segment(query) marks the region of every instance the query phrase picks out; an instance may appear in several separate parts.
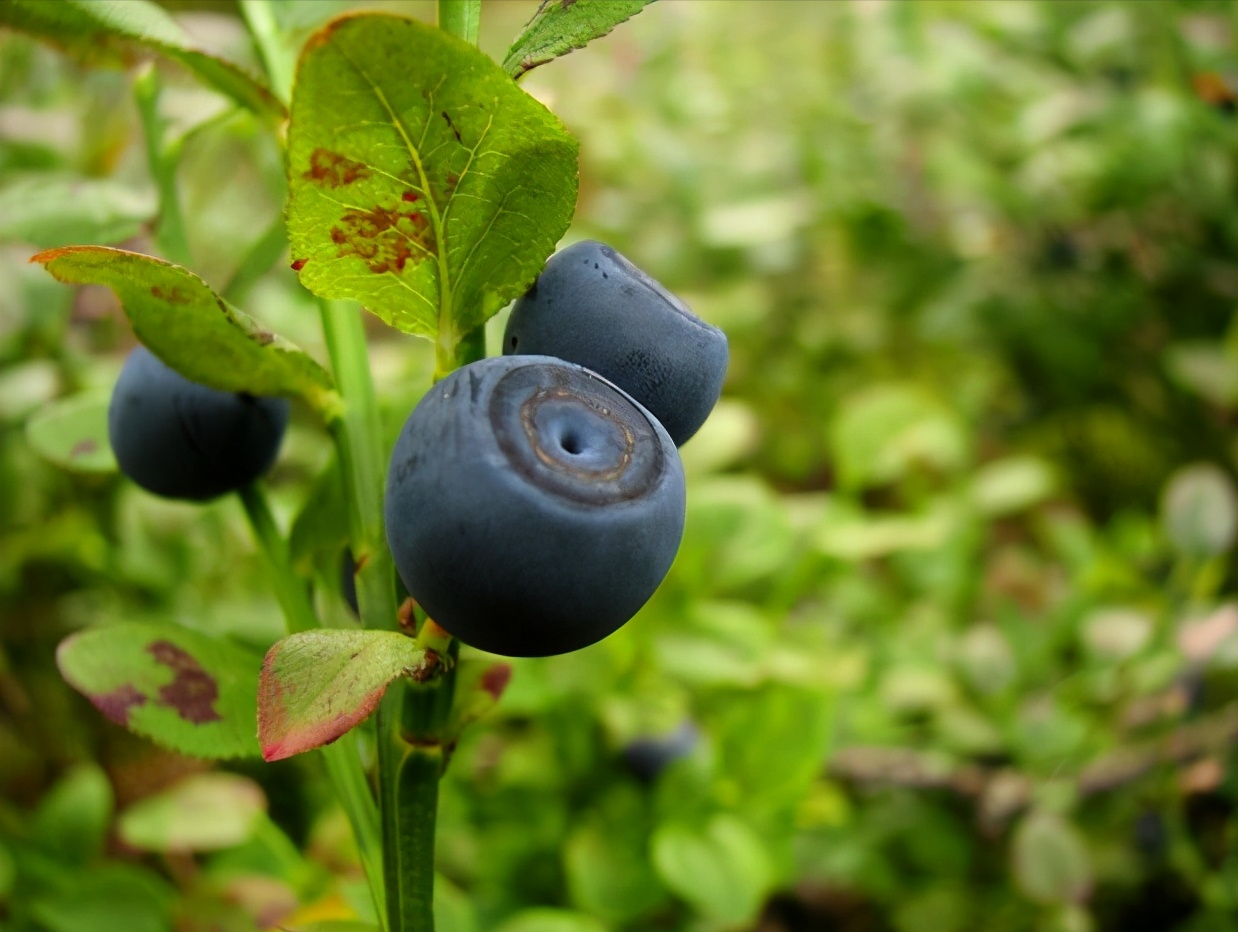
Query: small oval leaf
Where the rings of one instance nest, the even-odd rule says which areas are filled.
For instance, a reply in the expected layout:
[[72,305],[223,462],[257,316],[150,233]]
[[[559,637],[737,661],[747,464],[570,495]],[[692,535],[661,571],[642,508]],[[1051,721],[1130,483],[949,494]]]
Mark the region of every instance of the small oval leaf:
[[577,191],[576,143],[548,110],[521,89],[482,51],[433,27],[411,20],[383,14],[362,14],[336,19],[310,38],[300,59],[288,133],[289,241],[302,284],[321,297],[355,299],[394,327],[432,339],[443,329],[449,346],[528,288],[572,219]]
[[202,758],[225,758],[252,755],[258,752],[253,726],[256,697],[257,658],[232,644],[171,624],[124,623],[81,632],[61,641],[56,657],[61,674],[72,687],[82,693],[111,721],[172,750]]
[[1162,524],[1171,543],[1179,552],[1191,556],[1206,558],[1224,553],[1233,545],[1238,526],[1238,496],[1228,475],[1219,467],[1209,463],[1201,463],[1182,468],[1172,476],[1165,490],[1162,502]]
[[1025,817],[1016,829],[1012,841],[1013,870],[1016,882],[1025,895],[1036,901],[1050,903],[1068,903],[1081,901],[1091,889],[1092,882],[1090,861],[1083,838],[1075,827],[1059,815],[1043,811],[1034,811]]
[[418,668],[427,655],[412,639],[396,631],[325,629],[297,633],[276,643],[267,654],[263,664],[258,696],[258,731],[263,756],[268,762],[285,758],[331,743],[365,719],[375,708],[393,678]]
[[236,773],[208,772],[189,776],[160,793],[140,800],[123,811],[118,820],[118,834],[125,843],[140,850],[163,853],[211,851],[240,845],[251,837],[267,804],[261,788],[253,781]]
[[30,261],[43,264],[56,279],[74,285],[105,284],[117,294],[140,341],[169,366],[191,380],[219,390],[263,395],[299,396],[325,417],[333,416],[338,404],[329,374],[301,349],[260,327],[253,319],[229,306],[204,281],[186,269],[149,256],[108,247],[72,246],[39,252]]
[[653,862],[662,880],[676,893],[707,917],[730,923],[743,923],[753,918],[760,907],[773,881],[773,869],[760,837],[737,817],[727,814],[716,815],[702,830],[672,822],[662,825],[653,836]]
[[108,473],[117,471],[117,464],[109,440],[107,419],[110,391],[90,391],[52,402],[33,415],[26,423],[26,438],[31,447],[41,456],[55,465],[74,471],[92,473]]

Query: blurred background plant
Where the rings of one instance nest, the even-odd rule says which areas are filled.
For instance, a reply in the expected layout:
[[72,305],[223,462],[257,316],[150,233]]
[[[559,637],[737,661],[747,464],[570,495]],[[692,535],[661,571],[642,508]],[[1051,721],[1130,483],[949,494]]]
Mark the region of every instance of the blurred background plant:
[[[684,453],[691,486],[686,540],[668,581],[635,621],[601,644],[561,658],[520,661],[498,712],[464,738],[444,784],[439,847],[441,932],[1075,930],[1238,929],[1238,605],[1235,557],[1238,390],[1238,13],[1229,1],[659,2],[589,49],[531,73],[523,83],[581,139],[581,201],[570,237],[608,241],[729,332],[733,360],[722,404]],[[59,678],[54,651],[65,635],[102,620],[171,619],[260,653],[283,633],[237,503],[201,508],[159,501],[110,474],[105,450],[64,473],[45,415],[55,400],[86,390],[106,394],[133,339],[110,291],[66,289],[26,261],[37,247],[104,242],[149,253],[156,201],[130,69],[103,68],[0,31],[0,624],[0,928],[8,932],[229,932],[366,916],[369,905],[342,814],[331,805],[316,755],[271,765],[246,760],[213,767],[165,752],[111,725]],[[282,254],[283,167],[278,145],[255,119],[163,61],[162,117],[176,134],[187,240],[196,273],[323,359],[317,316]],[[299,411],[269,486],[282,519],[305,529],[301,558],[325,579],[339,574],[319,490],[331,447]],[[431,378],[432,348],[369,320],[374,371],[393,435]],[[164,3],[200,44],[256,68],[257,60],[235,3]],[[486,0],[480,45],[498,57],[536,4]],[[366,3],[287,0],[274,6],[282,26],[301,38],[328,16]],[[430,20],[433,3],[378,3]]]

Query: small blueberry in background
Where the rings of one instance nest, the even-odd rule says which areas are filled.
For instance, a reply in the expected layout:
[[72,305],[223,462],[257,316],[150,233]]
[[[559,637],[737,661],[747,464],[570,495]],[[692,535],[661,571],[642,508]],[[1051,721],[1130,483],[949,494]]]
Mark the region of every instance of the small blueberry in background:
[[701,736],[697,727],[690,721],[685,721],[674,731],[665,735],[643,736],[628,743],[623,750],[623,758],[626,765],[635,777],[643,782],[653,782],[667,766],[691,753],[699,741]]

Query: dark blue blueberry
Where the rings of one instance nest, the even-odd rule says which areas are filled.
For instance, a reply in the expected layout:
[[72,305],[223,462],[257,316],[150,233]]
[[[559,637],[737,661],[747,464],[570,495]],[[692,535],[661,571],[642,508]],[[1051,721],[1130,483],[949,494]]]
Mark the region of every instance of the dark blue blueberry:
[[622,388],[658,418],[676,444],[681,445],[700,428],[720,396],[728,362],[726,334],[696,317],[685,304],[612,248],[592,240],[570,246],[552,257],[531,289],[515,303],[504,335],[504,354],[540,354],[558,357],[593,370]]
[[140,345],[128,356],[112,394],[108,415],[110,441],[122,473],[147,490],[165,498],[204,501],[246,486],[266,472],[276,458],[289,416],[289,401],[279,398],[263,398],[215,390],[185,379]]
[[684,478],[678,453],[665,430],[644,408],[593,372],[552,357],[522,356],[485,359],[456,371],[433,387],[410,415],[397,442],[388,473],[385,506],[388,543],[407,591],[433,620],[469,645],[508,656],[546,656],[582,648],[607,636],[631,618],[655,591],[672,563],[682,536],[685,504]]
[[668,735],[640,737],[630,742],[623,750],[624,763],[640,781],[651,782],[671,763],[690,754],[700,739],[700,733],[692,722],[686,721]]

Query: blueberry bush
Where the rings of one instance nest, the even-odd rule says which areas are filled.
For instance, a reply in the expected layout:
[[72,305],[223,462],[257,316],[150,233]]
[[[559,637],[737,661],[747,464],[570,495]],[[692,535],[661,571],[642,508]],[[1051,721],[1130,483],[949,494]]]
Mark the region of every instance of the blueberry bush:
[[[673,932],[1231,930],[1238,912],[1237,330],[1238,18],[1223,0],[650,3],[639,0],[227,0],[1,0],[0,36],[0,930],[7,932],[398,932]],[[257,437],[228,450],[245,418],[265,411]],[[188,484],[154,487],[129,458]],[[134,387],[145,408],[120,425]]]

